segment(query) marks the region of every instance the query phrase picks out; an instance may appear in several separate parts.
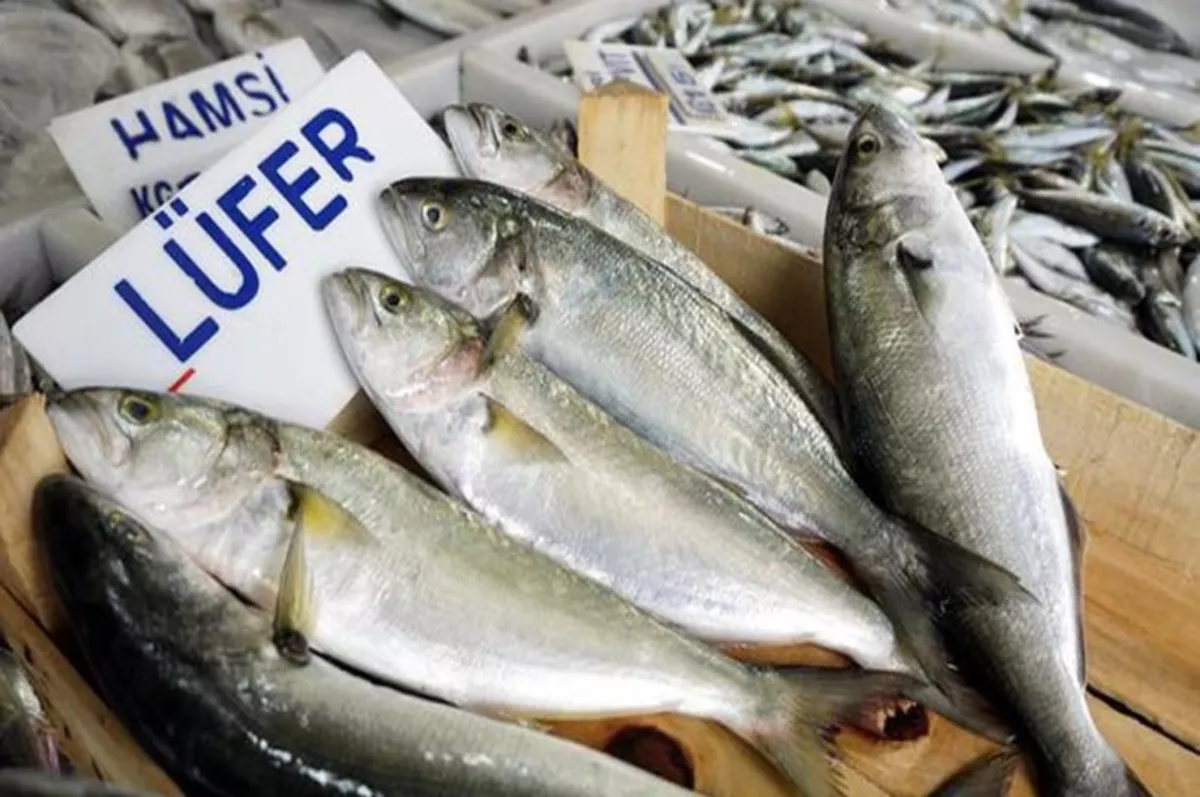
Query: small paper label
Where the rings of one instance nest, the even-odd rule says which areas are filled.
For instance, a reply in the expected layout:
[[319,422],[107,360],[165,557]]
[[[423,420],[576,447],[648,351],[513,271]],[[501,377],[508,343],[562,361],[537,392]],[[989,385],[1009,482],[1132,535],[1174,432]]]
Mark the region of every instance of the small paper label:
[[457,176],[454,156],[380,68],[367,55],[358,52],[332,70],[319,84],[276,114],[246,142],[224,156],[29,313],[14,327],[18,340],[65,389],[103,385],[159,390],[180,390],[239,403],[281,419],[317,427],[326,426],[352,398],[357,386],[340,353],[322,302],[320,284],[324,276],[341,268],[360,266],[403,275],[377,213],[380,192],[393,181],[413,175]]
[[583,41],[566,41],[563,46],[573,69],[574,80],[583,91],[591,91],[617,79],[623,79],[664,94],[669,98],[669,124],[671,129],[719,135],[731,129],[733,122],[718,102],[701,83],[687,59],[676,50],[670,49],[594,43]]
[[111,227],[123,233],[156,210],[207,166],[248,138],[270,117],[320,80],[325,72],[306,42],[297,38],[252,54],[243,55],[52,120],[49,130],[83,191],[101,218]]

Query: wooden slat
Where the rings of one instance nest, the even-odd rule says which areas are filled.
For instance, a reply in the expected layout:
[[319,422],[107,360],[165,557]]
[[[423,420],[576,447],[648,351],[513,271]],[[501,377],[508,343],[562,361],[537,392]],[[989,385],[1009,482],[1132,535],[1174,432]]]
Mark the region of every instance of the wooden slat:
[[6,588],[0,586],[0,629],[24,665],[54,727],[59,744],[78,771],[124,787],[172,797],[183,794],[162,771],[150,760],[111,712],[100,700],[62,655],[55,645]]
[[599,177],[662,225],[665,215],[666,183],[667,97],[630,82],[620,79],[582,97],[578,106],[579,159]]

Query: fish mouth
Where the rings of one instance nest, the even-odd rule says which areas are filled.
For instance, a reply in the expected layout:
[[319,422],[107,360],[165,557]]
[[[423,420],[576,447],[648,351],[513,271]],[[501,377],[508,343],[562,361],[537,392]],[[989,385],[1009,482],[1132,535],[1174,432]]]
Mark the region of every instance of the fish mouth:
[[462,171],[469,176],[477,173],[479,162],[486,158],[494,157],[498,151],[498,141],[484,111],[475,103],[465,106],[449,106],[441,113],[441,118],[448,142]]
[[346,269],[326,276],[321,283],[323,300],[337,337],[341,341],[364,329],[367,325],[371,313],[366,312],[367,308],[374,309],[366,282],[361,269]]
[[387,239],[399,256],[400,264],[406,275],[411,278],[417,271],[426,254],[425,246],[420,237],[413,228],[405,198],[394,183],[383,189],[379,195],[378,214]]
[[116,469],[126,462],[131,448],[129,438],[106,419],[107,414],[98,397],[90,389],[65,393],[50,400],[47,405],[47,413],[60,443],[69,460],[89,481],[108,488],[116,487],[114,480],[104,478],[106,472]]

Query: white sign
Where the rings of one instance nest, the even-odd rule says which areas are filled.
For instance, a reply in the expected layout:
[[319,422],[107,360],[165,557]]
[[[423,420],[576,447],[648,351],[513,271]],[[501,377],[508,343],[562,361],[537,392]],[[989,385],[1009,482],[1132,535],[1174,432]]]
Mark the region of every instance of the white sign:
[[155,390],[180,389],[242,404],[282,419],[317,427],[326,426],[353,396],[356,386],[333,336],[320,293],[321,278],[338,269],[357,265],[403,275],[377,215],[379,193],[393,181],[414,175],[453,176],[459,174],[450,151],[373,61],[358,52],[332,70],[321,83],[274,116],[253,137],[221,159],[29,313],[14,327],[17,339],[65,389],[101,384]]
[[718,135],[730,131],[733,121],[720,104],[702,84],[687,59],[677,51],[672,49],[596,43],[573,40],[564,42],[565,52],[572,67],[574,80],[582,91],[591,91],[617,79],[623,79],[667,95],[669,102],[669,125],[671,129]]
[[127,231],[163,204],[207,166],[250,136],[271,116],[317,83],[325,72],[303,39],[294,39],[256,53],[240,56],[55,119],[48,129],[88,199],[106,224],[121,232]]

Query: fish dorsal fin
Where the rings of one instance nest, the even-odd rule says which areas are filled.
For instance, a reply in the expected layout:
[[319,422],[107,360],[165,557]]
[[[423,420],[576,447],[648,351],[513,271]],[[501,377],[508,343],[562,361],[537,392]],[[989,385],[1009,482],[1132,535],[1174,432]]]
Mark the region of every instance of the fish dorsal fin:
[[487,415],[486,425],[484,431],[489,438],[508,451],[510,455],[523,462],[559,462],[566,461],[566,457],[562,450],[540,432],[518,417],[502,404],[491,397],[486,397]]
[[[1087,532],[1082,520],[1073,502],[1061,484],[1059,489],[1071,547],[1072,559],[1072,572],[1076,593],[1077,607],[1083,607],[1083,559],[1087,543]],[[1084,632],[1081,616],[1077,616],[1079,652],[1079,669],[1078,674],[1080,685],[1086,684],[1087,678],[1086,650],[1084,642]]]
[[1014,748],[1002,748],[977,759],[952,776],[933,793],[930,797],[1004,797],[1019,760],[1019,752]]
[[352,515],[339,504],[309,485],[288,481],[287,488],[291,498],[288,517],[293,527],[279,581],[273,625],[273,641],[281,656],[295,664],[304,665],[310,660],[309,641],[315,626],[315,611],[311,571],[308,565],[307,548],[309,541],[315,539],[372,539],[370,532]]
[[520,294],[496,313],[490,326],[491,331],[482,360],[484,369],[518,347],[525,330],[536,317],[536,310],[530,298]]

